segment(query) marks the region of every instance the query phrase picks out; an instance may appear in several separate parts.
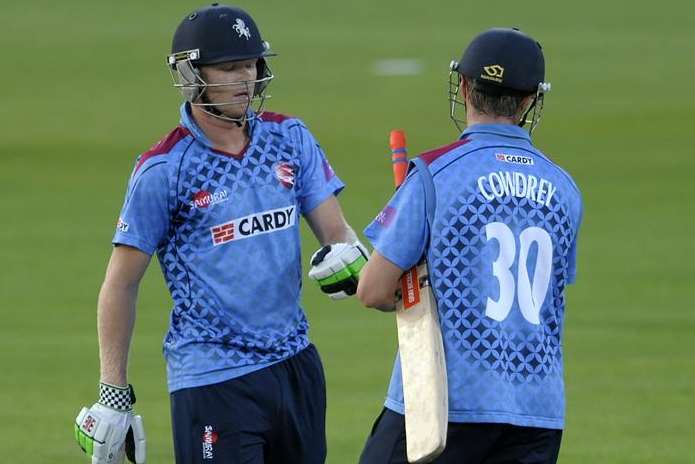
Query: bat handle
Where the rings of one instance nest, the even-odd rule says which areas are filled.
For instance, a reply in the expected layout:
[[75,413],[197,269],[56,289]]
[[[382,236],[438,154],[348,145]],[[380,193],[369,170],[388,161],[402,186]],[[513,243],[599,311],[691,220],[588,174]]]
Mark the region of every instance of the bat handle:
[[406,177],[408,166],[408,162],[405,133],[401,130],[392,130],[390,133],[389,142],[391,150],[392,168],[393,168],[394,182],[395,186],[398,187],[402,184]]

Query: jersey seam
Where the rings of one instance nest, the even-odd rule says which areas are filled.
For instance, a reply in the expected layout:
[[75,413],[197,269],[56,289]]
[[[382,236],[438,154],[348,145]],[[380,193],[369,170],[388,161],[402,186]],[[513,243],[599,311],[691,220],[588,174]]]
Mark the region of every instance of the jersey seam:
[[[175,189],[175,200],[177,204],[175,208],[175,214],[173,214],[170,222],[174,235],[174,239],[172,244],[176,261],[181,264],[185,271],[188,291],[189,299],[191,301],[192,289],[191,280],[188,267],[183,259],[181,259],[178,247],[176,242],[179,237],[179,227],[178,227],[175,219],[180,209],[179,202],[179,185],[183,160],[189,150],[195,141],[193,137],[191,141],[183,151],[180,157],[179,164],[177,171],[177,175]],[[182,201],[180,205],[183,205]]]
[[131,200],[137,186],[139,184],[140,180],[145,173],[156,166],[167,163],[166,159],[163,161],[159,161],[148,166],[138,173],[137,179],[134,179],[134,183],[129,189],[129,193],[126,199],[123,210],[125,210],[129,204]]

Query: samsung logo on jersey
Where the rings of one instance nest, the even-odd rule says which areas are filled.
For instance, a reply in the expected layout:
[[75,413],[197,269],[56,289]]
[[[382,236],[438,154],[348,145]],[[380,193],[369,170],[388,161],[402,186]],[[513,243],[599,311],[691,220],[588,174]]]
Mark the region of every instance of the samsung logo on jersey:
[[519,155],[513,155],[500,153],[496,153],[495,157],[497,161],[521,165],[526,165],[530,166],[534,165],[534,161],[531,157]]
[[296,220],[295,216],[295,206],[290,206],[267,211],[235,219],[228,222],[211,227],[210,230],[212,241],[215,246],[232,241],[269,233],[290,228],[295,225]]

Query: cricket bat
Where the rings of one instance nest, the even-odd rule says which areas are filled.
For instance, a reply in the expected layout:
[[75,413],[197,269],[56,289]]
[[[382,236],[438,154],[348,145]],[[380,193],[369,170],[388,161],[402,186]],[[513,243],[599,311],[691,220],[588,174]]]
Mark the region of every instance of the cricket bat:
[[[448,400],[447,377],[443,343],[437,308],[430,282],[426,259],[424,257],[417,265],[405,273],[401,279],[401,295],[396,308],[396,315],[405,407],[405,420],[407,451],[407,458],[409,463],[424,463],[432,461],[443,452],[446,444],[448,417]],[[399,187],[407,175],[408,163],[405,135],[403,131],[393,130],[390,135],[390,143],[395,186]]]

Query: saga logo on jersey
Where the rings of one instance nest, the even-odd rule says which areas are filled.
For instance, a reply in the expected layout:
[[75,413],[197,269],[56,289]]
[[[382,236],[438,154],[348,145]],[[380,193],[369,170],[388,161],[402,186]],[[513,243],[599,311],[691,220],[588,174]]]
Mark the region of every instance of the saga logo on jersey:
[[221,203],[227,200],[229,196],[227,190],[223,189],[214,193],[210,193],[204,190],[200,190],[194,195],[193,200],[189,202],[189,206],[192,208],[204,209],[216,204]]
[[244,239],[259,235],[270,233],[290,228],[294,226],[296,221],[295,206],[290,206],[253,214],[239,218],[211,227],[210,230],[212,241],[215,246],[232,241]]
[[295,183],[295,169],[293,165],[287,162],[278,162],[273,165],[273,170],[277,179],[285,188],[289,189],[293,187]]
[[497,161],[515,164],[531,166],[534,165],[534,160],[532,157],[520,155],[515,155],[500,153],[496,153],[495,157]]

